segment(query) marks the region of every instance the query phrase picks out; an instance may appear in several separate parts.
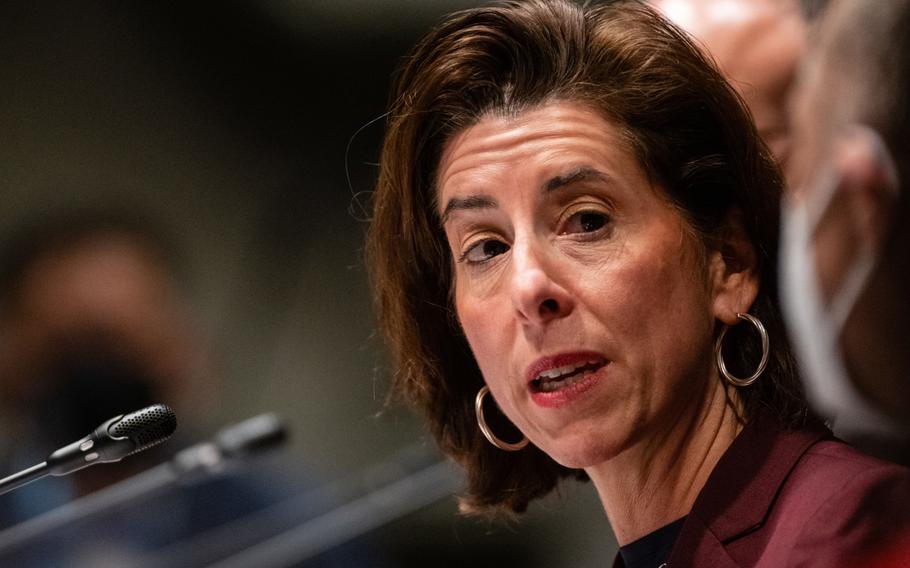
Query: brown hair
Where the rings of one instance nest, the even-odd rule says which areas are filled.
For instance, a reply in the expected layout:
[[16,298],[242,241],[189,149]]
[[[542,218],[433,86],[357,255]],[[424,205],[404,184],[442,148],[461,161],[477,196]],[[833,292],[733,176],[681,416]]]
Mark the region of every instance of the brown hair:
[[[436,210],[434,178],[443,145],[455,134],[491,112],[514,114],[556,100],[581,102],[599,110],[605,118],[618,125],[648,175],[669,194],[707,246],[717,241],[730,214],[737,209],[757,255],[762,285],[751,312],[762,320],[772,337],[772,355],[764,376],[752,387],[740,390],[747,419],[764,406],[790,425],[805,415],[805,406],[783,330],[775,292],[778,202],[782,181],[769,153],[760,141],[739,97],[683,33],[638,1],[581,7],[564,0],[505,3],[457,13],[424,37],[404,61],[393,88],[367,250],[381,329],[389,342],[395,368],[394,389],[422,410],[441,449],[466,467],[469,494],[463,504],[471,511],[523,511],[531,499],[547,494],[563,476],[585,477],[583,472],[562,467],[533,445],[513,454],[496,449],[481,436],[474,417],[473,398],[484,382],[455,316],[450,294],[452,261]],[[750,341],[734,341],[726,362],[750,373],[761,355]]]

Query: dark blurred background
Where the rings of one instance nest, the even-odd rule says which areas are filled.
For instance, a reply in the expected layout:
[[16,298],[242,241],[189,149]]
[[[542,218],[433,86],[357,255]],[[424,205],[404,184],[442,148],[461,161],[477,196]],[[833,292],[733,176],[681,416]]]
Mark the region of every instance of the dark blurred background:
[[[71,210],[116,209],[155,227],[178,253],[179,276],[199,337],[204,338],[213,380],[204,395],[212,403],[181,419],[201,434],[262,411],[276,411],[286,418],[294,434],[289,449],[270,466],[307,479],[308,488],[360,472],[415,444],[433,447],[408,409],[383,407],[388,372],[381,341],[376,337],[361,250],[366,223],[355,196],[368,201],[381,134],[389,81],[400,57],[444,13],[473,4],[465,1],[264,0],[137,2],[39,0],[0,2],[0,244],[6,245],[21,226]],[[505,525],[459,517],[455,500],[450,497],[371,534],[378,565],[447,565],[606,566],[616,545],[592,487],[579,484],[534,507],[522,521]],[[1,445],[30,444],[30,439],[7,439]]]

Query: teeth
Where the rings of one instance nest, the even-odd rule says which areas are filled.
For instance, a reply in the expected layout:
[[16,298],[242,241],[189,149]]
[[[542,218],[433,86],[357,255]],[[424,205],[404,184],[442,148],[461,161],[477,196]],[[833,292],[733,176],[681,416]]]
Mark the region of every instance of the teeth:
[[572,384],[583,377],[594,372],[594,369],[589,368],[578,373],[571,375],[560,380],[541,381],[538,385],[538,387],[541,392],[551,392]]
[[595,359],[575,364],[547,370],[540,373],[537,378],[538,381],[545,379],[556,379],[562,376],[572,373],[578,369],[587,366],[600,364],[600,361]]
[[572,365],[566,366],[548,370],[541,372],[538,377],[540,379],[554,379],[572,372],[578,368],[585,365],[583,364],[576,365],[578,366]]

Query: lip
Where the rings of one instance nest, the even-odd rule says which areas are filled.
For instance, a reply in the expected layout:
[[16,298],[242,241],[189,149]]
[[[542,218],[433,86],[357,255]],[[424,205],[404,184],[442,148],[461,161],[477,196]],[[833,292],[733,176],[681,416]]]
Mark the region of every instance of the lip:
[[[606,370],[609,365],[610,361],[600,353],[586,351],[565,353],[540,358],[530,365],[526,373],[527,384],[530,391],[532,400],[539,406],[549,408],[557,408],[575,401],[601,381],[606,375]],[[540,374],[546,371],[566,366],[573,366],[589,362],[593,360],[598,360],[604,363],[593,372],[588,373],[565,386],[556,390],[545,392],[534,388],[533,384]]]

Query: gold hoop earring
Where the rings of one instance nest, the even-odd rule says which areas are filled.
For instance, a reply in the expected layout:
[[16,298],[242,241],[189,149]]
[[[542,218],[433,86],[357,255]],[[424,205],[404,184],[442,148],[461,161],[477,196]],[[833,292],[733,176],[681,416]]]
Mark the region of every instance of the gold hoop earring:
[[746,378],[739,378],[732,375],[728,370],[724,361],[722,351],[722,342],[730,326],[725,325],[717,339],[715,345],[715,356],[718,369],[722,376],[732,385],[738,387],[745,387],[750,385],[756,381],[766,368],[770,351],[770,345],[767,331],[759,319],[747,313],[736,313],[739,319],[747,321],[753,325],[760,335],[762,347],[762,354],[761,359],[755,372],[750,376]]
[[519,442],[513,443],[504,442],[495,436],[489,428],[485,420],[483,413],[483,402],[484,398],[490,391],[488,386],[484,385],[477,394],[475,400],[475,411],[478,425],[482,434],[493,445],[501,450],[514,452],[523,449],[530,441],[524,436]]

